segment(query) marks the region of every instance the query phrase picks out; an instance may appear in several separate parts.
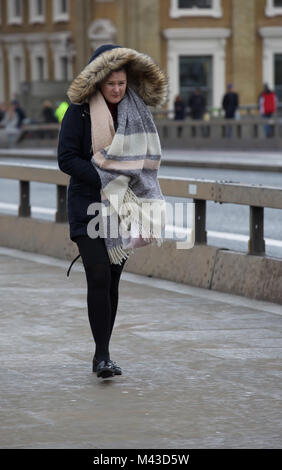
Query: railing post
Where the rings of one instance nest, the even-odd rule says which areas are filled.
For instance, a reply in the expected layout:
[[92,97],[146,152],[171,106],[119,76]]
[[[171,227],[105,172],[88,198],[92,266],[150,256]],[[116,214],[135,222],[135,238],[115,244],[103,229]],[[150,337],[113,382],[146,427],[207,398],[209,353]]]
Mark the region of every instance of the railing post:
[[23,181],[19,180],[20,186],[20,201],[18,211],[18,216],[23,217],[30,217],[31,213],[30,200],[30,182],[28,181]]
[[57,222],[66,222],[67,220],[66,202],[67,200],[66,186],[60,185],[56,185],[57,191],[57,210],[55,218],[56,223]]
[[206,221],[206,200],[194,199],[195,207],[195,244],[206,244],[207,242]]
[[250,237],[248,247],[248,253],[252,255],[265,255],[264,227],[264,208],[262,207],[250,206]]

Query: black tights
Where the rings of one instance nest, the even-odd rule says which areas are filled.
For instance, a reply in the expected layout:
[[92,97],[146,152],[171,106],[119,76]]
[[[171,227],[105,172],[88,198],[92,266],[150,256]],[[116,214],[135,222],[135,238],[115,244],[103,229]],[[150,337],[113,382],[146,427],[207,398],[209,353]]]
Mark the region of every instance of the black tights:
[[104,240],[103,238],[99,238],[93,239],[87,236],[80,236],[75,239],[81,256],[85,271],[87,283],[87,295],[88,315],[91,328],[96,347],[95,353],[95,357],[98,361],[110,359],[109,346],[111,336],[116,316],[118,301],[118,292],[120,277],[125,263],[124,259],[122,265],[114,265],[110,263]]

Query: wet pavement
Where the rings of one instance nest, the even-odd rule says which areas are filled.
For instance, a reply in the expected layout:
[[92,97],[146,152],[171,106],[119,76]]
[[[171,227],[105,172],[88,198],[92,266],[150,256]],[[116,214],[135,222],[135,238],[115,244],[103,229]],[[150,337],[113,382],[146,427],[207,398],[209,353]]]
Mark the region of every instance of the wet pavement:
[[123,376],[105,380],[98,379],[91,369],[93,346],[87,315],[85,275],[81,263],[76,262],[68,279],[66,273],[69,262],[0,247],[1,328],[0,333],[1,369],[0,385],[1,391],[0,448],[122,449],[141,448],[157,449],[250,448],[282,448],[282,306],[205,290],[124,272],[121,280],[119,308],[111,345],[111,357],[123,368]]

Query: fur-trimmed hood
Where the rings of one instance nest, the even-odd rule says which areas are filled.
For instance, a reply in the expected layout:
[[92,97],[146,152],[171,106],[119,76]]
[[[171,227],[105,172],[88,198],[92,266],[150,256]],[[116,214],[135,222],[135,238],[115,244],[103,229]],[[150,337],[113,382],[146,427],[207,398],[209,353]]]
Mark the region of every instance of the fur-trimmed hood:
[[70,86],[67,94],[71,102],[75,104],[81,104],[88,101],[91,95],[96,92],[99,87],[100,82],[104,80],[110,73],[125,66],[127,71],[128,86],[132,88],[144,101],[148,106],[158,106],[163,104],[167,98],[167,80],[164,73],[154,61],[147,55],[128,48],[120,47],[114,47],[113,49],[107,50],[90,62],[74,80]]

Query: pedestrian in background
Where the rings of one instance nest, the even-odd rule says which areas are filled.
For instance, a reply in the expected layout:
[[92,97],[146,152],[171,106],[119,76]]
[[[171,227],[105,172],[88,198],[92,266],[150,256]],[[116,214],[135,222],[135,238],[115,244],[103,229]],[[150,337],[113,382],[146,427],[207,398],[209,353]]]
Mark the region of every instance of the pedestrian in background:
[[52,105],[51,101],[47,100],[46,99],[43,103],[42,114],[43,119],[45,123],[58,123],[58,120],[56,116],[55,117],[55,112]]
[[16,111],[16,105],[12,103],[10,103],[10,105],[7,110],[6,109],[5,115],[1,122],[1,128],[2,126],[1,135],[2,139],[7,139],[9,147],[11,147],[14,145],[21,133],[20,126],[20,119],[19,115]]
[[18,101],[17,100],[13,100],[11,103],[11,105],[14,109],[14,110],[17,115],[18,119],[17,126],[19,130],[22,127],[23,123],[26,118],[26,115],[24,111],[21,107]]
[[225,112],[225,119],[235,119],[236,115],[236,112],[239,106],[239,98],[238,93],[235,92],[234,89],[233,85],[230,83],[227,88],[227,93],[223,96],[222,106]]
[[1,127],[1,123],[5,116],[7,109],[6,105],[5,103],[1,103],[0,106],[0,125]]
[[185,113],[186,109],[185,104],[181,96],[179,95],[177,96],[176,97],[174,103],[174,120],[184,120],[185,118]]
[[[184,102],[181,96],[179,95],[177,96],[176,97],[174,103],[174,120],[183,120],[185,119],[186,111],[186,107]],[[181,137],[183,128],[181,127],[183,126],[178,126],[177,129],[177,133],[178,137]]]
[[64,101],[59,104],[60,105],[56,108],[55,113],[55,117],[56,117],[58,122],[61,123],[67,110],[69,106],[69,104],[65,101]]
[[192,119],[195,120],[202,120],[204,115],[206,111],[206,101],[199,88],[197,88],[191,96],[188,101],[188,105],[190,109],[190,114]]
[[[237,110],[238,110],[239,106],[239,95],[234,90],[233,84],[229,83],[227,87],[227,92],[224,96],[222,102],[222,106],[225,112],[225,119],[235,119]],[[227,136],[229,139],[232,135],[232,126],[226,126],[227,130]]]
[[[203,120],[204,116],[206,112],[206,101],[199,88],[197,88],[191,96],[188,101],[188,105],[190,109],[190,114],[192,119],[195,120]],[[205,138],[206,132],[205,126],[200,126],[201,128],[201,136]],[[192,126],[192,134],[195,138],[196,134],[196,126]]]
[[[275,93],[271,90],[267,84],[265,84],[262,93],[261,93],[259,102],[260,110],[261,115],[266,119],[270,119],[276,112],[277,108],[277,98]],[[267,138],[271,137],[272,133],[271,126],[269,123],[264,126],[265,130],[265,134]]]

